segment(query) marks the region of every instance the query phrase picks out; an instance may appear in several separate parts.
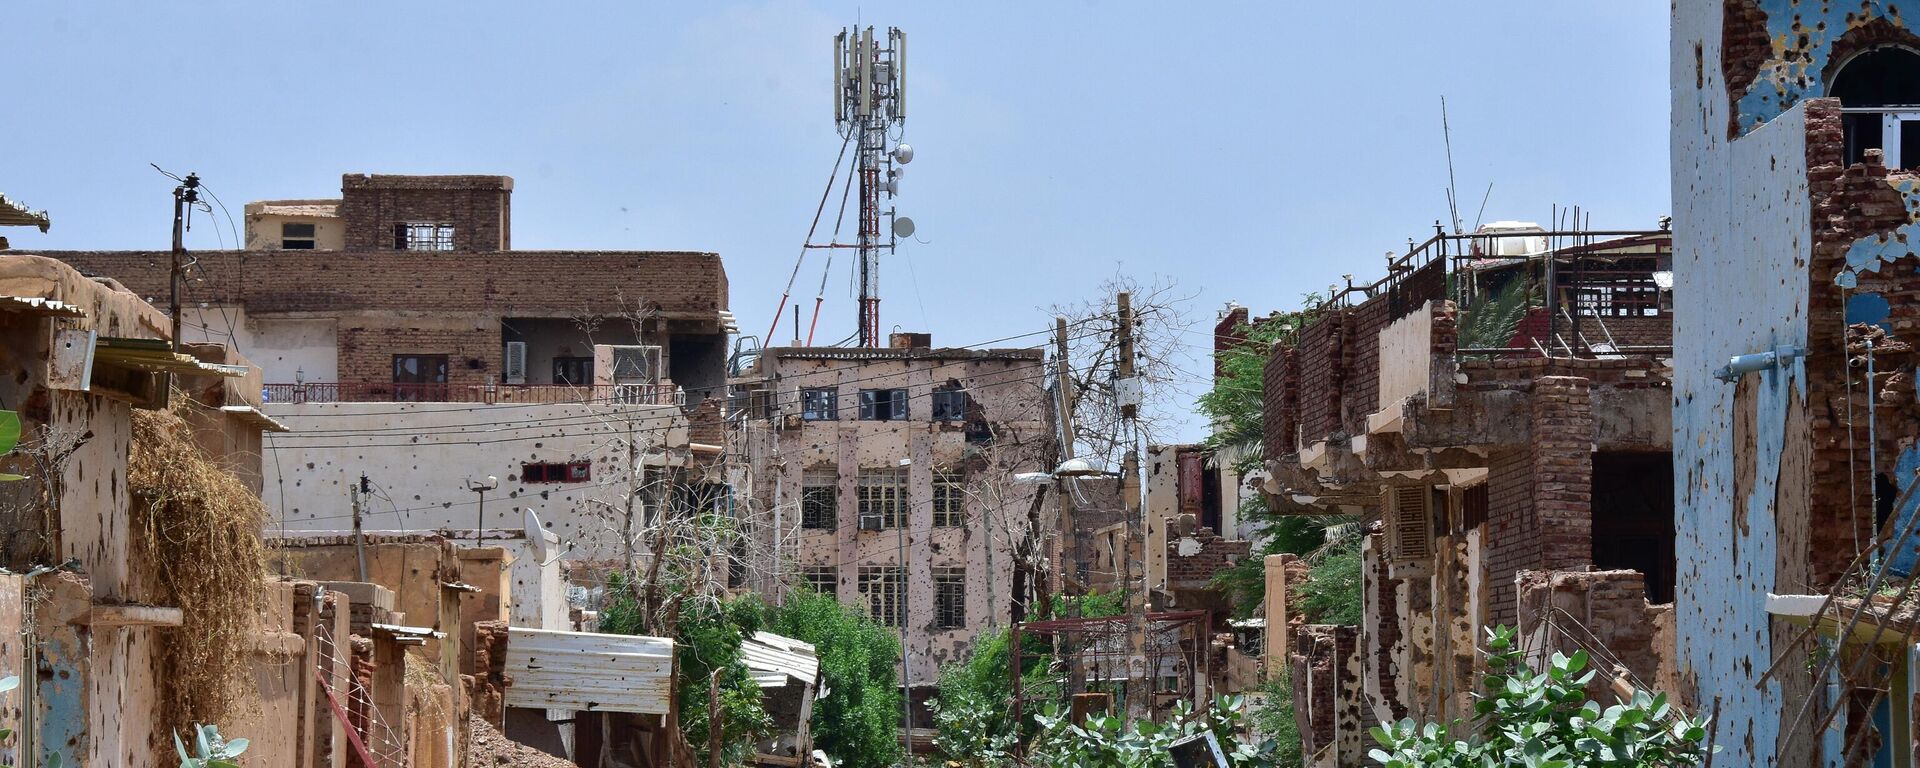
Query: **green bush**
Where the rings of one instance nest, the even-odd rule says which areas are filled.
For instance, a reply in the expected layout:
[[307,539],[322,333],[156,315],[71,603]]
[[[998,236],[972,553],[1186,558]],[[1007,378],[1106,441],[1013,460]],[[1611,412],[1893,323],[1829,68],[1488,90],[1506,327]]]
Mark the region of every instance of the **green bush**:
[[1585,687],[1596,674],[1587,670],[1588,658],[1583,650],[1570,657],[1554,652],[1544,673],[1528,668],[1511,628],[1489,629],[1488,670],[1472,724],[1417,724],[1409,719],[1372,729],[1373,738],[1384,748],[1371,750],[1369,757],[1387,768],[1484,768],[1488,766],[1524,766],[1528,768],[1662,768],[1700,765],[1714,749],[1707,742],[1707,720],[1691,718],[1671,705],[1664,694],[1635,693],[1631,699],[1606,707],[1586,698]]
[[811,724],[814,744],[834,759],[834,765],[850,768],[883,768],[895,764],[902,752],[897,738],[903,712],[898,673],[901,649],[895,632],[833,598],[802,589],[789,596],[783,605],[767,609],[765,630],[815,645],[819,654],[823,688],[829,693],[814,703]]

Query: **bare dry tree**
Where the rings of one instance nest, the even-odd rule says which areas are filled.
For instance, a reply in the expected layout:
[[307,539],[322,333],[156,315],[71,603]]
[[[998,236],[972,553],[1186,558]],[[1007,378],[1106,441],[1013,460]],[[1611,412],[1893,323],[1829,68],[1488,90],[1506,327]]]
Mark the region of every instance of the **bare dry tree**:
[[[1194,358],[1184,337],[1194,325],[1189,309],[1196,295],[1182,290],[1171,278],[1159,277],[1144,283],[1131,276],[1118,273],[1102,282],[1093,298],[1050,306],[1050,313],[1068,319],[1069,365],[1077,398],[1072,405],[1076,455],[1104,462],[1114,468],[1137,439],[1168,433],[1177,423],[1181,414],[1191,410],[1182,399]],[[1134,315],[1135,374],[1143,379],[1144,397],[1136,423],[1139,435],[1127,429],[1115,385],[1119,351],[1117,293],[1130,293]]]

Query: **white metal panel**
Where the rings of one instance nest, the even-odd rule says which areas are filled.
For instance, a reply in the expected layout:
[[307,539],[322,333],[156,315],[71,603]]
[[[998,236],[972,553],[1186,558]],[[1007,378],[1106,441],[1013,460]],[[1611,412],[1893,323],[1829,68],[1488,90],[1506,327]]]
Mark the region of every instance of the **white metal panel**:
[[668,638],[571,632],[512,627],[509,631],[506,671],[512,681],[505,694],[505,705],[517,707],[668,714],[670,707],[675,644]]
[[775,688],[785,686],[790,678],[805,685],[815,683],[819,667],[815,646],[797,640],[765,632],[756,632],[751,639],[742,641],[741,649],[744,663],[750,668],[757,683],[764,688]]

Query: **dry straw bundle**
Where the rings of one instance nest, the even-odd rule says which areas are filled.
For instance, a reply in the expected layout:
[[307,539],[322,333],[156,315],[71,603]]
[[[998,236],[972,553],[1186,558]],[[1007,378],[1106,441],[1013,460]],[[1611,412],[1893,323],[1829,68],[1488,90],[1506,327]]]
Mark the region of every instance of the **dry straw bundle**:
[[235,692],[253,661],[255,621],[261,611],[266,552],[260,536],[266,514],[262,502],[237,476],[204,453],[194,441],[192,428],[179,412],[187,398],[176,391],[170,411],[133,411],[128,483],[133,499],[134,562],[149,564],[158,589],[154,599],[183,609],[183,626],[161,630],[159,680],[165,681],[160,721],[164,728],[185,729],[190,722],[228,723]]

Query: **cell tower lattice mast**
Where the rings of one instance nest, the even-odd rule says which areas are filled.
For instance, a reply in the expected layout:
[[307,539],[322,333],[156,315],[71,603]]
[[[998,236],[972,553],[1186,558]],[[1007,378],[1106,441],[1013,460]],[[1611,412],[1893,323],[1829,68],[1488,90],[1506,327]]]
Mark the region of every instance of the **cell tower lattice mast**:
[[[890,204],[898,190],[901,167],[912,159],[912,147],[893,143],[893,136],[905,120],[905,33],[890,27],[878,41],[873,27],[844,29],[835,39],[836,123],[843,137],[851,135],[857,143],[856,164],[859,185],[858,272],[859,285],[858,314],[859,342],[862,347],[881,347],[879,316],[879,257],[882,250],[892,253],[899,237],[912,234],[912,221],[896,216]],[[880,226],[883,215],[891,222],[887,229]],[[887,205],[883,211],[883,194]]]

